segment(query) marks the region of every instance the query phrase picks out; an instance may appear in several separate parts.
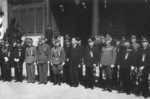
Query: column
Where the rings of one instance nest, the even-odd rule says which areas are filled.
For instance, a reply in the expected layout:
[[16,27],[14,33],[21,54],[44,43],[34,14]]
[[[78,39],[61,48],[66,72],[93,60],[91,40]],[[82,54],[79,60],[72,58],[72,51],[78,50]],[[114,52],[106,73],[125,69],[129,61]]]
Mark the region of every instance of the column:
[[99,34],[99,0],[93,0],[93,7],[92,20],[92,35],[94,36]]

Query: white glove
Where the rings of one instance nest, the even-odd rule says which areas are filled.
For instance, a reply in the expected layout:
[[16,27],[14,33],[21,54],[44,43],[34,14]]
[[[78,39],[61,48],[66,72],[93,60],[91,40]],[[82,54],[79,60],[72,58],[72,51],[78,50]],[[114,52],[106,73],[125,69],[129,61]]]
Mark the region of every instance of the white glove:
[[8,63],[9,58],[8,60],[8,57],[4,57],[6,63],[7,61]]
[[100,67],[102,67],[102,64],[100,64]]
[[144,66],[140,67],[140,70],[143,70],[144,68]]
[[18,61],[20,60],[15,58],[14,61],[16,62],[20,62]]
[[51,61],[51,66],[53,66],[52,62]]
[[36,65],[36,62],[34,62],[34,65]]
[[81,65],[78,65],[79,68],[81,68]]
[[120,65],[118,65],[118,69],[120,70]]
[[67,63],[69,60],[69,58],[67,58]]
[[111,68],[114,68],[114,65],[111,65]]
[[131,67],[132,72],[135,68],[134,66],[131,66]]
[[62,65],[63,66],[66,64],[63,62]]
[[94,67],[96,67],[96,64],[93,64]]
[[49,64],[50,64],[50,61],[46,62]]

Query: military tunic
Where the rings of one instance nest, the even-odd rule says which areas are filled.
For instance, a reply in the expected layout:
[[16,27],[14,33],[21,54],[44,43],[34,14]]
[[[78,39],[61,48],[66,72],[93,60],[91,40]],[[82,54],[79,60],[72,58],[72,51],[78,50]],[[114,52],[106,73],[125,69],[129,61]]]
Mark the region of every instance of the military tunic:
[[38,45],[37,52],[37,60],[39,68],[39,82],[42,83],[46,83],[47,82],[47,78],[48,66],[48,61],[50,61],[50,46],[48,44],[44,44],[39,46]]
[[25,56],[25,60],[27,68],[27,71],[28,81],[34,83],[35,75],[35,67],[34,63],[36,62],[37,58],[37,54],[36,47],[32,46],[26,48]]

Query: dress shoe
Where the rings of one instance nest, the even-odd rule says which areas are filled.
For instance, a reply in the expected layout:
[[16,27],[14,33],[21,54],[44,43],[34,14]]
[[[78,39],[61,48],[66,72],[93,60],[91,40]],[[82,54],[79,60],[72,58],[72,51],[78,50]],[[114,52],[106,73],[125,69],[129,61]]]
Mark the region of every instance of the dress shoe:
[[108,88],[105,88],[101,91],[108,91]]
[[48,82],[44,82],[45,86],[47,83]]
[[44,84],[41,82],[37,83],[40,84]]

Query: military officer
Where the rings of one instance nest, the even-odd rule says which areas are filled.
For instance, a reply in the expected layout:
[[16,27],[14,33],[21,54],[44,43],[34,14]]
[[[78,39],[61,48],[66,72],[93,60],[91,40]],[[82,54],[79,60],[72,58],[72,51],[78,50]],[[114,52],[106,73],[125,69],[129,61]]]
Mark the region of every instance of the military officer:
[[38,47],[37,52],[37,61],[39,68],[39,84],[43,84],[41,83],[47,84],[47,77],[48,69],[48,65],[50,62],[50,51],[51,49],[49,45],[47,44],[46,43],[46,38],[44,37],[41,38],[41,43]]
[[137,63],[138,61],[138,67],[140,75],[141,75],[141,79],[140,92],[142,92],[142,94],[146,99],[148,96],[148,92],[149,86],[148,81],[148,77],[150,69],[150,49],[148,45],[149,45],[149,43],[148,39],[144,37],[142,40],[142,47],[139,49],[137,59],[138,57]]
[[25,62],[27,67],[27,71],[28,83],[34,83],[35,81],[35,67],[37,58],[37,54],[36,47],[32,45],[33,43],[33,42],[32,38],[29,38],[28,41],[28,47],[26,48],[25,57]]
[[116,62],[116,48],[110,44],[112,40],[112,37],[111,36],[108,36],[105,38],[106,42],[106,46],[103,47],[101,51],[100,68],[101,66],[103,68],[103,72],[106,78],[106,86],[103,91],[109,90],[107,91],[111,92],[112,90],[112,74],[114,66]]
[[23,47],[21,45],[22,41],[21,40],[17,40],[17,42],[15,43],[17,43],[15,48],[14,51],[13,56],[13,60],[15,68],[15,72],[16,76],[15,74],[16,80],[17,81],[23,82],[22,81],[22,73],[24,58],[24,53],[23,55],[24,51],[23,53]]
[[95,38],[94,37],[90,37],[88,40],[88,44],[89,43],[87,47],[86,46],[85,55],[84,61],[86,62],[84,62],[86,67],[86,83],[85,88],[89,88],[93,89],[94,83],[94,77],[93,76],[94,72],[94,68],[98,65],[99,55],[98,57],[99,54],[98,49],[96,45],[94,45]]
[[63,67],[65,64],[66,57],[65,53],[64,48],[60,46],[60,40],[56,39],[55,40],[54,46],[51,50],[50,56],[51,64],[52,68],[54,72],[54,85],[58,84],[61,85],[61,72],[63,71]]

